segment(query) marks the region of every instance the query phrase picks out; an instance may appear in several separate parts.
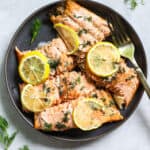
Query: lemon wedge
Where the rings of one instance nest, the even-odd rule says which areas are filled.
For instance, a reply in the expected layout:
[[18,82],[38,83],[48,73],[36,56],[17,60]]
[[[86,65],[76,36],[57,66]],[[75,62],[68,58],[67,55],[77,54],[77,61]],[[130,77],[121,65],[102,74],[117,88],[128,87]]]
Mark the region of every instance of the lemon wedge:
[[102,118],[102,113],[103,112],[99,111],[103,109],[103,107],[99,102],[97,99],[84,99],[80,101],[79,101],[73,112],[73,119],[77,127],[84,131],[87,131],[95,129],[101,126],[102,125],[102,121],[100,120],[102,120],[101,116]]
[[64,41],[68,48],[68,55],[74,54],[78,49],[79,47],[79,38],[77,32],[76,33],[73,29],[68,26],[61,23],[57,23],[59,24],[55,24],[54,27],[58,32],[61,37]]
[[118,69],[117,63],[120,61],[120,55],[119,51],[112,43],[108,42],[99,42],[90,49],[87,55],[87,63],[89,68],[92,73],[98,76],[105,77],[110,76],[115,73]]
[[49,76],[50,71],[50,67],[48,63],[48,59],[41,53],[38,51],[30,51],[32,52],[27,52],[23,57],[20,62],[19,67],[19,74],[23,81],[29,84],[35,85],[45,81]]

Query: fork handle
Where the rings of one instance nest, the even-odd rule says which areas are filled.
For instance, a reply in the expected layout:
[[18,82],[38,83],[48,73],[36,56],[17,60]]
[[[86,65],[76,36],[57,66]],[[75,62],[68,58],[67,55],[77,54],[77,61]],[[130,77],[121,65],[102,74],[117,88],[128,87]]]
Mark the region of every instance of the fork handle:
[[143,86],[150,100],[150,86],[149,86],[146,78],[143,72],[137,63],[135,59],[133,59],[132,62],[135,67],[135,69]]

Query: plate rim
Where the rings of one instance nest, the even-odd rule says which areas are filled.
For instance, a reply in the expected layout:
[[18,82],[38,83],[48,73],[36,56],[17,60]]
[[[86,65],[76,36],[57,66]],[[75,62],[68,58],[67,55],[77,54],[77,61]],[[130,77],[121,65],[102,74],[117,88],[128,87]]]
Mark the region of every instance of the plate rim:
[[[52,5],[54,5],[60,2],[62,2],[61,0],[57,0],[54,2],[50,2],[50,3],[45,5],[41,7],[40,7],[32,12],[26,17],[25,18],[17,28],[10,40],[5,54],[4,63],[4,75],[6,87],[9,97],[9,98],[11,102],[15,108],[16,111],[26,123],[31,128],[38,133],[42,134],[44,136],[48,136],[46,137],[52,138],[56,140],[66,141],[77,142],[94,140],[114,130],[119,127],[124,123],[127,121],[137,108],[137,107],[141,101],[142,97],[144,93],[144,89],[142,89],[142,91],[139,97],[140,97],[138,102],[133,106],[136,107],[129,112],[131,112],[129,116],[130,117],[125,118],[122,122],[118,123],[114,128],[110,128],[106,131],[103,133],[99,135],[97,135],[93,137],[78,139],[71,138],[57,137],[59,136],[45,134],[45,133],[39,130],[35,130],[37,129],[33,128],[33,124],[29,121],[28,120],[19,109],[14,101],[14,98],[12,97],[11,90],[9,86],[7,70],[8,57],[12,47],[12,45],[17,36],[20,31],[20,30],[26,23],[27,22],[39,12],[45,9],[46,9]],[[100,5],[105,8],[115,13],[125,21],[132,29],[136,35],[139,41],[144,53],[143,53],[145,60],[145,76],[147,77],[148,68],[147,65],[147,59],[145,50],[142,42],[138,34],[133,27],[126,18],[114,9],[100,2],[93,0],[89,0],[89,2],[94,3]]]

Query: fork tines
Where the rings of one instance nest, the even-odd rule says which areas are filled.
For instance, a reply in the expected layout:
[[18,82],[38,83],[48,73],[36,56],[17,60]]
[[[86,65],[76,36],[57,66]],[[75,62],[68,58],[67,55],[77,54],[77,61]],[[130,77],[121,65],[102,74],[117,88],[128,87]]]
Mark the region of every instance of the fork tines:
[[131,42],[131,41],[123,24],[121,20],[122,19],[117,16],[118,15],[113,15],[112,17],[111,13],[108,17],[108,24],[110,29],[112,33],[112,41],[113,41],[115,45],[120,46],[124,45],[130,42]]

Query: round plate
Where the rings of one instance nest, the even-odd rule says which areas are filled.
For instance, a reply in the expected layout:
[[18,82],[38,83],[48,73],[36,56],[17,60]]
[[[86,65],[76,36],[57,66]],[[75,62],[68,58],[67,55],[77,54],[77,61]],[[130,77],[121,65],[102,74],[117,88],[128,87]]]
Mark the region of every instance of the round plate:
[[[64,2],[56,2],[54,3],[46,6],[38,10],[29,16],[22,24],[16,32],[11,41],[8,48],[5,60],[5,71],[6,81],[8,92],[10,96],[10,98],[18,112],[27,123],[32,127],[33,127],[33,116],[30,114],[24,113],[21,108],[19,92],[18,87],[18,83],[21,82],[17,70],[18,66],[14,48],[17,46],[22,50],[34,49],[38,44],[39,42],[44,41],[49,41],[56,37],[57,33],[56,32],[53,28],[53,26],[49,19],[49,11],[56,7],[57,6]],[[143,93],[143,89],[141,85],[140,85],[133,99],[133,100],[127,109],[122,111],[123,116],[124,115],[125,119],[122,121],[113,123],[109,123],[104,125],[100,128],[92,131],[84,132],[78,129],[75,129],[63,132],[55,132],[47,133],[40,131],[41,132],[47,136],[70,141],[81,141],[90,140],[100,136],[101,135],[109,131],[114,129],[120,125],[127,120],[127,119],[133,112],[136,108],[140,100]],[[146,76],[147,72],[147,69],[145,53],[141,42],[138,36],[135,31],[131,26],[123,17],[113,10],[99,3],[91,1],[83,0],[78,2],[80,3],[80,4],[99,15],[101,15],[105,18],[108,14],[116,15],[122,20],[131,38],[135,45],[136,49],[135,56],[138,63],[143,70]],[[35,18],[39,18],[42,22],[42,27],[40,32],[37,38],[33,44],[30,44],[31,36],[31,28],[33,21]]]

